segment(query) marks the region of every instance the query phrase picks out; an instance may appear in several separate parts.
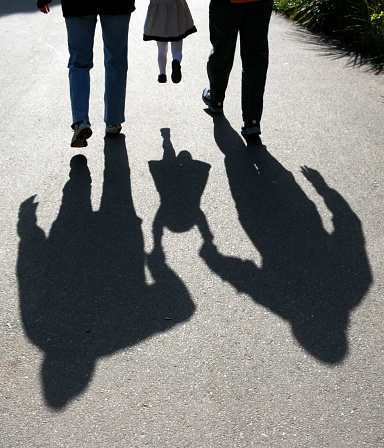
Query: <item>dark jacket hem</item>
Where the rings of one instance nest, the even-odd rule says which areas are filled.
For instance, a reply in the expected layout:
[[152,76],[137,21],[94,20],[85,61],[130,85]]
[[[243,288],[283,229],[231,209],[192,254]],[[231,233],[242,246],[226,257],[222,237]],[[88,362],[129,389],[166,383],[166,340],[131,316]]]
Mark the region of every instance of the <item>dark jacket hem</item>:
[[178,41],[183,39],[189,35],[194,33],[198,31],[197,30],[195,26],[194,26],[188,30],[183,34],[179,36],[169,37],[152,36],[144,34],[143,35],[143,40],[146,41],[150,41],[152,40],[162,42],[167,42]]
[[44,7],[44,6],[49,4],[53,1],[51,0],[37,0],[37,7],[40,8]]

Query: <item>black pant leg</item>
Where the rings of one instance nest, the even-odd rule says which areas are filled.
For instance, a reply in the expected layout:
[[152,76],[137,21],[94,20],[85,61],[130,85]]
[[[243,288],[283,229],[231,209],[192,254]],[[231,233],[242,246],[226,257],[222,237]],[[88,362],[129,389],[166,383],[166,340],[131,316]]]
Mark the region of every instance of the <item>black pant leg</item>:
[[249,120],[255,120],[260,123],[263,107],[263,101],[269,57],[268,38],[268,33],[273,1],[271,0],[262,0],[246,4],[247,12],[244,16],[240,29],[240,48],[243,68],[242,77],[242,108],[244,121]]
[[230,0],[211,0],[209,10],[209,17],[210,37],[212,48],[207,64],[207,72],[211,89],[211,97],[216,101],[223,101],[233,63],[237,39],[242,17],[243,5],[235,5],[230,3]]

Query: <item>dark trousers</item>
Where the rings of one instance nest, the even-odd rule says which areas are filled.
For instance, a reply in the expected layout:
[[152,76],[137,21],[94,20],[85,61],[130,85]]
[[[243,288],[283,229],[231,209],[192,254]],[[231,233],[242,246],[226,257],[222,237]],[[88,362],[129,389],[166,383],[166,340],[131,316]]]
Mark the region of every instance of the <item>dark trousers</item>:
[[260,121],[263,107],[263,100],[269,56],[268,41],[268,31],[272,8],[273,0],[263,0],[247,3],[233,4],[228,0],[211,0],[209,10],[210,38],[212,45],[212,50],[207,63],[207,70],[211,91],[211,98],[216,101],[223,101],[228,83],[229,77],[233,64],[236,45],[238,34],[240,38],[240,51],[242,63],[242,104],[243,120],[253,120]]

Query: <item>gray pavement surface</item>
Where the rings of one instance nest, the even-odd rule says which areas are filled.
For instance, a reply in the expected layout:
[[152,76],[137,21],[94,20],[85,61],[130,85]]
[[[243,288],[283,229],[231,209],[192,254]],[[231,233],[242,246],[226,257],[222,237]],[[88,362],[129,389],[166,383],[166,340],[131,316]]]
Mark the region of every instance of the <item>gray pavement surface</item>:
[[[241,70],[237,55],[225,103],[225,117],[211,117],[200,100],[206,83],[205,62],[209,52],[207,0],[188,1],[199,32],[185,40],[182,83],[157,84],[156,44],[142,41],[142,30],[147,4],[139,1],[131,20],[126,121],[121,137],[104,140],[102,44],[98,27],[92,76],[91,118],[94,134],[84,150],[70,148],[70,107],[68,95],[66,31],[58,4],[47,17],[33,9],[30,2],[2,1],[0,7],[1,196],[0,371],[0,446],[9,448],[152,447],[193,448],[384,447],[383,384],[383,218],[384,78],[338,49],[279,16],[272,16],[270,35],[271,54],[262,125],[262,142],[245,143],[239,134],[241,120],[239,95]],[[167,154],[182,154],[175,160],[163,160],[163,137]],[[164,233],[155,253],[153,239]]]

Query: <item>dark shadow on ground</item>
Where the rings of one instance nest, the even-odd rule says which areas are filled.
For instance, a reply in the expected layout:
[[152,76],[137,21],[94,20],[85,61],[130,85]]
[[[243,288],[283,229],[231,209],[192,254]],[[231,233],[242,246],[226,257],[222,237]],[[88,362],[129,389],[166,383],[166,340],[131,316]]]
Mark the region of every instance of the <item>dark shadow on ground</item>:
[[330,234],[326,232],[315,204],[308,198],[291,173],[282,166],[267,150],[260,140],[250,141],[246,147],[242,139],[232,128],[224,116],[214,117],[214,133],[217,145],[225,156],[225,166],[233,199],[236,205],[240,223],[262,258],[262,265],[258,266],[252,261],[223,255],[209,240],[203,244],[201,255],[209,267],[224,280],[230,283],[240,292],[248,294],[256,303],[265,307],[289,322],[296,339],[310,354],[325,363],[334,364],[342,361],[348,352],[347,330],[349,322],[349,314],[360,302],[367,292],[372,281],[361,222],[338,192],[329,187],[317,171],[306,167],[302,167],[302,173],[323,199],[333,218],[334,231]]
[[[0,17],[6,15],[21,13],[28,13],[39,12],[38,8],[37,8],[35,0],[0,0]],[[58,4],[61,2],[57,1],[58,2],[54,4]]]
[[293,31],[289,32],[290,38],[296,42],[303,43],[307,46],[310,46],[321,53],[321,55],[331,59],[345,59],[347,67],[360,68],[364,69],[364,71],[376,74],[381,74],[384,69],[375,59],[358,51],[351,45],[337,38],[321,33],[314,32],[307,29],[302,25],[298,24]]
[[164,228],[179,233],[188,231],[196,225],[205,240],[213,240],[205,215],[200,208],[200,203],[208,178],[211,166],[207,163],[198,160],[194,160],[188,151],[181,151],[177,156],[170,139],[170,128],[164,128],[160,130],[163,138],[163,159],[150,161],[149,167],[161,200],[160,206],[153,223],[154,251],[161,247],[161,240]]
[[[98,358],[109,355],[165,331],[190,318],[196,309],[187,289],[179,277],[167,266],[161,245],[154,254],[147,257],[144,250],[141,220],[136,214],[131,194],[130,173],[124,135],[105,139],[105,165],[103,191],[99,212],[91,209],[91,177],[85,156],[79,155],[72,158],[69,179],[64,188],[61,208],[48,236],[37,225],[36,211],[37,205],[33,196],[21,204],[18,225],[20,240],[17,268],[20,298],[20,309],[25,331],[29,339],[45,353],[41,375],[45,399],[49,406],[58,410],[64,408],[70,400],[82,393],[91,381]],[[144,270],[146,262],[154,281],[151,285],[146,284]]]

